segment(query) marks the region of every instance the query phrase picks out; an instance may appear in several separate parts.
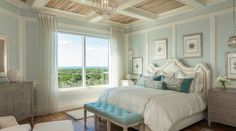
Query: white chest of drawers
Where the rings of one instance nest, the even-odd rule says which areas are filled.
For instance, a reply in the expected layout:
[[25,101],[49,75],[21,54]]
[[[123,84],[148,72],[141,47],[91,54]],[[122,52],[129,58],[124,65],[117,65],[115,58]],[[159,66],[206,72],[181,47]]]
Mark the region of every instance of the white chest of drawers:
[[17,83],[12,83],[0,84],[0,116],[4,116],[11,115],[15,116],[18,121],[29,117],[33,118],[33,99],[32,101],[33,95],[33,82],[15,82]]
[[208,111],[208,117],[209,127],[211,124],[211,122],[215,122],[224,124],[236,127],[236,89],[226,89],[225,91],[221,89],[211,89],[209,90]]

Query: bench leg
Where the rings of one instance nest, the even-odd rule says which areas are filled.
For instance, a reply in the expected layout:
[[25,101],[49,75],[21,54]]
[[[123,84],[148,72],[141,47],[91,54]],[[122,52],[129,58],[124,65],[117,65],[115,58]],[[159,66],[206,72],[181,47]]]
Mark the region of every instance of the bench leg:
[[128,128],[127,127],[123,127],[123,131],[128,131]]
[[87,111],[88,110],[84,109],[84,128],[86,128],[87,124],[86,126],[87,122]]
[[107,120],[107,131],[111,131],[111,122]]
[[145,124],[143,122],[140,126],[139,131],[145,131]]
[[95,113],[94,116],[94,127],[95,131],[97,130],[97,119],[98,117]]

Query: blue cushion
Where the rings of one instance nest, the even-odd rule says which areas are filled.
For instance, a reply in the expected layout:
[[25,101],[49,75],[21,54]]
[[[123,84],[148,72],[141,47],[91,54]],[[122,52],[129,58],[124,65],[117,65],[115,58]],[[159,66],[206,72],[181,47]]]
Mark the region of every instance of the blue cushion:
[[160,76],[156,76],[152,79],[156,81],[161,81],[164,77],[164,75],[158,75]]
[[186,78],[185,80],[184,78],[180,86],[180,92],[189,93],[189,92],[193,78]]
[[117,106],[103,102],[95,102],[93,103],[89,103],[84,105],[85,108],[94,112],[102,115],[110,119],[115,121],[116,122],[123,124],[121,125],[126,125],[133,124],[138,122],[142,122],[143,120],[143,116],[137,113],[128,111],[128,110],[123,109]]

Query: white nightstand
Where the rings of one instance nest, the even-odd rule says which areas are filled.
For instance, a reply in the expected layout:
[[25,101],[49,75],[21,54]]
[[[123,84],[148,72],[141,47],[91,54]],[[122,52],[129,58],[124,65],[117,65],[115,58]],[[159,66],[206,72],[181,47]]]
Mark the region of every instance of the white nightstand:
[[121,86],[129,86],[134,85],[134,81],[132,80],[121,80]]

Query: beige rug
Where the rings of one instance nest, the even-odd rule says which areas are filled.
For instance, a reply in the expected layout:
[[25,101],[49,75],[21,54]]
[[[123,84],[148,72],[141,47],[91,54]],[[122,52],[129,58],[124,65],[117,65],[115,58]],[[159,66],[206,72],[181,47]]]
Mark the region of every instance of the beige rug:
[[[75,109],[77,110],[67,111],[65,112],[67,115],[76,120],[79,120],[84,119],[84,109]],[[91,117],[95,115],[93,113],[87,112],[87,117]]]

